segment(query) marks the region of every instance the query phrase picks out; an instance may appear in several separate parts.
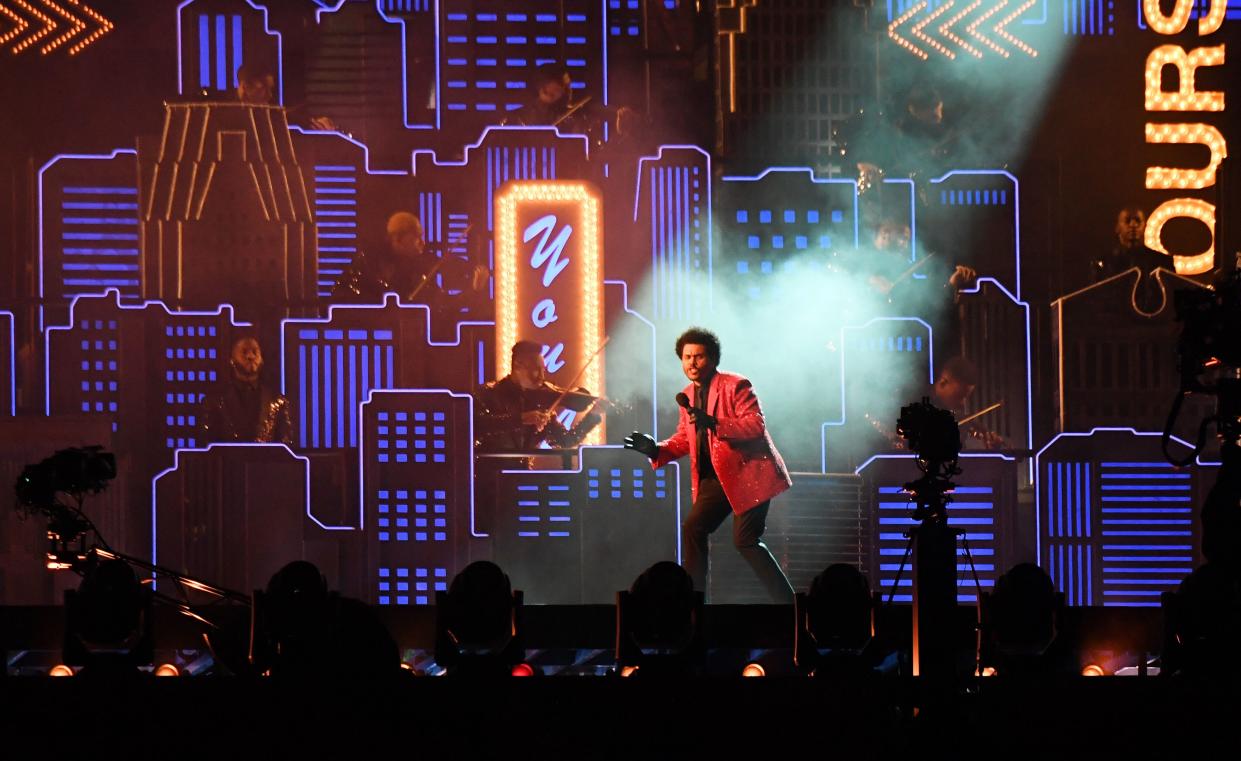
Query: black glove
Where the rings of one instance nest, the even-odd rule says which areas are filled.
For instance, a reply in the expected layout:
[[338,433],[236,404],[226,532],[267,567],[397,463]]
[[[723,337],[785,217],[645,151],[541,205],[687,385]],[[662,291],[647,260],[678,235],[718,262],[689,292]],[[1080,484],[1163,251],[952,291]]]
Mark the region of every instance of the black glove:
[[624,448],[634,450],[646,456],[651,459],[655,459],[658,454],[658,446],[653,438],[646,434],[634,431],[624,439]]
[[688,407],[687,411],[691,421],[696,427],[704,427],[709,430],[715,430],[717,422],[717,418],[708,414],[704,409],[693,407]]

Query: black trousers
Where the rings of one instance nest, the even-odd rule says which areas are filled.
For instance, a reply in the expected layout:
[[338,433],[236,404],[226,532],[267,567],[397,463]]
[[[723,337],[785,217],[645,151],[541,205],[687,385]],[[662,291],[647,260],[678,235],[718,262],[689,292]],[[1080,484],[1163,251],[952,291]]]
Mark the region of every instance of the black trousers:
[[[718,480],[705,478],[699,482],[697,495],[690,514],[682,526],[683,564],[693,580],[696,589],[705,591],[708,567],[709,537],[733,511]],[[736,548],[754,571],[775,603],[792,603],[795,591],[761,537],[764,531],[767,513],[770,505],[769,500],[734,518],[733,540]]]

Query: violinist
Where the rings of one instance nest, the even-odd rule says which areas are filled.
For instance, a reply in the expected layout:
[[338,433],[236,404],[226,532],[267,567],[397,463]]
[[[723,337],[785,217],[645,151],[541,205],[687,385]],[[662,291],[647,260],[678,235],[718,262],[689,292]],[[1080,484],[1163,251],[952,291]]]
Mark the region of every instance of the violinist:
[[[483,453],[527,452],[547,447],[566,448],[576,446],[603,418],[596,408],[599,398],[592,396],[586,389],[566,390],[552,384],[547,380],[541,345],[532,341],[519,341],[511,349],[512,371],[507,377],[486,384],[475,394],[477,447]],[[555,415],[560,408],[576,411],[575,424],[568,430]]]
[[949,410],[961,421],[960,430],[963,448],[970,449],[1002,449],[1006,444],[1001,435],[987,427],[985,421],[979,419],[980,415],[967,416],[966,405],[977,387],[978,371],[975,365],[963,356],[955,356],[948,360],[941,370],[933,389],[934,400],[936,404]]
[[343,272],[334,287],[330,299],[338,303],[382,303],[385,292],[395,292],[405,301],[430,304],[436,312],[448,310],[451,302],[447,297],[454,292],[463,296],[459,301],[469,301],[465,296],[486,293],[489,274],[487,268],[453,255],[438,257],[427,246],[421,221],[412,213],[400,211],[389,216],[386,225],[386,241],[380,245],[368,246],[368,250],[358,254],[351,267]]

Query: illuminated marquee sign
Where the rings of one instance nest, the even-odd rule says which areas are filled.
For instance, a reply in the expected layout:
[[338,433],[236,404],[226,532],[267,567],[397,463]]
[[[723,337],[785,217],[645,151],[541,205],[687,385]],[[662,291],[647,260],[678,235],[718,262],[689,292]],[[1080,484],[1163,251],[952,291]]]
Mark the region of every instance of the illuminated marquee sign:
[[[541,343],[550,381],[559,385],[569,385],[585,365],[578,384],[597,394],[604,393],[603,355],[594,356],[603,343],[603,307],[601,202],[598,191],[587,183],[568,181],[512,181],[501,187],[495,198],[496,234],[496,364],[501,377],[511,371],[510,349],[519,339]],[[603,444],[602,425],[585,438],[587,444]]]
[[[1168,44],[1155,47],[1147,57],[1145,75],[1145,108],[1147,112],[1224,112],[1225,92],[1197,90],[1194,73],[1200,68],[1222,66],[1225,62],[1225,45],[1198,47],[1187,52],[1181,45]],[[1144,186],[1151,190],[1200,190],[1215,185],[1217,167],[1227,155],[1226,139],[1217,128],[1193,118],[1177,123],[1146,123],[1145,137],[1147,144],[1200,144],[1210,149],[1210,159],[1206,167],[1192,168],[1148,167]],[[1215,205],[1200,198],[1185,196],[1165,200],[1149,215],[1145,232],[1145,246],[1163,253],[1170,253],[1161,241],[1164,224],[1178,217],[1197,220],[1203,223],[1211,234],[1211,244],[1201,253],[1173,254],[1176,271],[1181,274],[1195,274],[1209,271],[1214,266]],[[1170,15],[1164,15],[1159,0],[1142,0],[1142,10],[1147,26],[1160,35],[1174,35],[1185,31],[1197,0],[1177,0]],[[1198,37],[1209,35],[1221,29],[1227,8],[1227,0],[1210,0],[1210,10],[1196,21]],[[1176,69],[1177,90],[1170,91],[1163,89],[1163,71],[1170,66]]]

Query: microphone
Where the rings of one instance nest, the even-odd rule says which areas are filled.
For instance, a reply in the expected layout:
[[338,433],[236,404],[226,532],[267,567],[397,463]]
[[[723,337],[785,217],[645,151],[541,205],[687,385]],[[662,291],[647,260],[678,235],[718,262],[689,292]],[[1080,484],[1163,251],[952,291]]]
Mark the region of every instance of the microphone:
[[675,399],[678,405],[689,411],[691,408],[689,397],[683,392],[676,393]]

